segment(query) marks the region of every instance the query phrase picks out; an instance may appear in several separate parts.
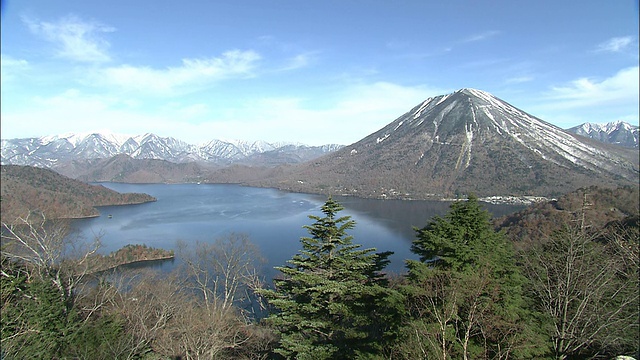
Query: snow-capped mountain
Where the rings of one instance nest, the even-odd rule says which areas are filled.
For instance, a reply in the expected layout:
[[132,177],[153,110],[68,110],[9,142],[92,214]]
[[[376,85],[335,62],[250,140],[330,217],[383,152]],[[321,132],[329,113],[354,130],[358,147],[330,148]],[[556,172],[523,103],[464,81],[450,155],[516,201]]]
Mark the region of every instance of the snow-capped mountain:
[[133,136],[105,133],[91,133],[89,134],[70,134],[35,138],[2,140],[1,157],[2,164],[26,165],[51,168],[63,163],[96,159],[106,159],[121,154],[127,155],[135,159],[155,159],[164,160],[176,163],[201,162],[220,164],[227,164],[246,159],[250,156],[284,148],[294,152],[299,150],[309,154],[309,149],[314,150],[315,156],[319,156],[340,146],[334,145],[312,147],[300,144],[286,144],[278,143],[274,144],[261,141],[254,142],[213,140],[201,145],[193,145],[171,137],[161,137],[150,133],[142,135]]
[[554,196],[587,185],[638,184],[638,151],[588,141],[533,116],[486,92],[474,89],[462,89],[453,93],[429,98],[378,131],[345,148],[293,168],[290,172],[273,179],[263,179],[254,185],[275,186],[294,191],[348,194],[364,196],[417,198],[448,197],[473,193],[479,196],[506,195]]
[[[234,160],[239,160],[257,153],[262,153],[275,150],[288,144],[274,143],[274,144],[263,141],[256,141],[252,142],[239,140],[231,140],[227,141],[219,140],[213,140],[206,143],[199,148],[200,156],[206,159],[216,159],[218,158]],[[297,146],[305,146],[300,144]]]
[[605,143],[638,149],[639,147],[639,127],[622,121],[617,121],[603,124],[586,123],[567,129],[567,131],[583,136],[598,140]]

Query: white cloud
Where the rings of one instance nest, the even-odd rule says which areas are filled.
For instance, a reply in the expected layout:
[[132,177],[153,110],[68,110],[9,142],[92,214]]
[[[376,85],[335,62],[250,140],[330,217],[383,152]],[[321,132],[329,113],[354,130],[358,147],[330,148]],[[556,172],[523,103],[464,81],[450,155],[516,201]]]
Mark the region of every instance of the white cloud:
[[149,67],[139,67],[128,65],[107,68],[101,71],[99,81],[105,84],[128,90],[138,91],[144,93],[170,95],[176,91],[193,91],[198,90],[200,86],[231,77],[242,77],[251,76],[257,62],[261,57],[257,52],[234,50],[226,52],[220,57],[197,59],[183,59],[181,66],[162,69],[156,69]]
[[505,83],[510,84],[516,84],[529,82],[534,80],[534,77],[532,76],[520,76],[516,77],[513,77],[506,80]]
[[563,108],[593,107],[605,104],[618,104],[625,103],[629,104],[638,103],[640,82],[639,84],[639,66],[619,70],[615,75],[600,81],[587,78],[581,78],[573,81],[567,85],[553,88],[547,95],[549,99],[554,101],[556,107]]
[[181,116],[183,118],[192,118],[205,115],[209,113],[210,109],[208,105],[200,103],[189,105],[182,107],[182,106],[177,109],[177,111]]
[[359,140],[389,123],[428,97],[445,93],[447,90],[433,89],[422,86],[406,86],[385,82],[351,85],[338,95],[340,99],[323,106],[305,99],[293,97],[276,97],[249,99],[231,108],[215,109],[204,103],[184,100],[169,103],[163,106],[153,106],[149,104],[131,103],[123,97],[105,97],[84,94],[76,89],[71,89],[52,97],[35,99],[29,109],[2,112],[2,133],[5,138],[27,137],[74,132],[89,132],[107,128],[115,133],[136,134],[152,132],[162,136],[170,136],[192,143],[200,143],[213,139],[233,139],[279,141],[296,141],[314,145],[333,143],[349,144]]
[[262,49],[265,54],[271,54],[265,57],[277,57],[277,65],[272,65],[270,72],[277,72],[295,70],[308,67],[317,61],[320,50],[305,50],[304,47],[298,44],[280,40],[276,37],[271,35],[265,35],[257,37],[258,48]]
[[349,86],[340,96],[341,100],[319,107],[316,103],[308,102],[301,98],[291,97],[263,98],[249,101],[217,121],[204,122],[197,125],[199,134],[225,134],[224,138],[237,138],[249,140],[288,141],[297,141],[312,145],[331,143],[349,144],[359,140],[381,128],[397,118],[428,97],[444,93],[444,91],[420,86],[403,86],[386,82],[379,82],[371,84],[361,84]]
[[[477,42],[483,41],[498,35],[502,32],[494,30],[490,30],[479,33],[473,34],[465,38],[456,41],[452,44],[448,46],[441,47],[440,49],[433,50],[429,52],[424,53],[412,53],[404,55],[402,57],[413,58],[425,58],[435,56],[439,56],[453,51],[462,44]],[[472,61],[470,64],[476,63],[476,61]],[[462,67],[467,67],[463,63]]]
[[10,56],[2,54],[0,57],[0,80],[2,84],[11,80],[15,77],[16,74],[25,70],[29,67],[29,63],[25,60],[21,59],[16,59]]
[[3,138],[19,138],[70,133],[86,133],[107,130],[114,133],[135,135],[151,132],[164,136],[173,136],[179,139],[190,140],[195,133],[189,133],[198,129],[187,122],[207,113],[207,106],[203,104],[186,104],[174,103],[167,106],[147,106],[153,109],[149,110],[141,103],[131,102],[124,98],[110,96],[90,95],[76,89],[70,89],[50,97],[36,97],[31,100],[29,109],[3,110],[1,126]]
[[568,128],[585,122],[604,123],[619,120],[624,120],[631,123],[637,123],[639,115],[639,70],[638,65],[620,70],[611,76],[603,79],[581,78],[574,80],[563,85],[554,87],[537,97],[528,96],[521,101],[523,110],[563,128]]
[[461,41],[464,43],[469,42],[473,42],[482,41],[500,34],[500,32],[495,30],[489,30],[491,31],[487,31],[480,33],[474,34]]
[[28,26],[31,31],[57,46],[57,56],[81,62],[106,62],[111,60],[108,50],[110,43],[103,38],[101,34],[116,31],[113,27],[106,26],[96,22],[85,21],[73,15],[69,15],[55,22],[36,21],[28,18],[23,18],[23,20]]
[[598,45],[597,51],[604,52],[619,52],[625,49],[629,46],[634,42],[634,37],[630,36],[623,37],[615,37],[608,40]]
[[289,59],[287,63],[279,70],[286,71],[299,69],[307,67],[315,61],[316,56],[316,52],[309,52],[305,53],[299,54]]

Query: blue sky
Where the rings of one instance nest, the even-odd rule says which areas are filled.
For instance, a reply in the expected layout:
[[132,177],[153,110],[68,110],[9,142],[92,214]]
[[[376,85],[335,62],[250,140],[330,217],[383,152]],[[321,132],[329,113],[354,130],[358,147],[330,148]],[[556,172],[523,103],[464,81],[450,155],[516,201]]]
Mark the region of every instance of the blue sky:
[[233,139],[300,142],[313,145],[329,143],[351,144],[382,127],[425,99],[467,87],[485,90],[537,117],[563,128],[586,122],[626,121],[637,125],[639,116],[638,89],[638,0],[435,1],[419,0],[291,0],[97,1],[3,0],[1,31],[1,134],[4,139],[82,132],[105,131],[134,135],[150,132],[197,144],[213,139]]

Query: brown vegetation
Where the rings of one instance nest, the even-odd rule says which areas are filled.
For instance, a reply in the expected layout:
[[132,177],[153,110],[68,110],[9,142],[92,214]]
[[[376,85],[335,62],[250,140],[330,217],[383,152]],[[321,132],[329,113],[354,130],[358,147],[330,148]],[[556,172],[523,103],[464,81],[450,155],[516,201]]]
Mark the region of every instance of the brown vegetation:
[[601,229],[610,224],[638,219],[640,199],[639,186],[629,186],[612,189],[592,186],[587,188],[582,188],[551,201],[533,205],[519,212],[496,219],[494,223],[498,229],[504,230],[509,238],[515,243],[516,247],[520,247],[539,242],[558,231],[564,230],[567,224],[580,224],[597,229]]
[[216,166],[212,165],[203,165],[192,162],[188,163],[175,163],[164,160],[154,159],[135,159],[123,153],[107,159],[98,159],[82,160],[64,163],[54,167],[54,170],[64,175],[86,182],[114,182],[137,183],[174,183],[197,182],[204,178],[207,173]]
[[12,222],[16,219],[27,216],[30,211],[38,210],[45,213],[48,218],[74,218],[95,216],[99,215],[94,206],[134,204],[155,201],[153,197],[146,194],[122,194],[99,185],[90,185],[77,180],[68,178],[50,170],[32,167],[12,165],[3,165],[0,169],[1,204],[0,203],[3,222]]
[[174,258],[174,251],[157,248],[149,247],[143,244],[137,244],[135,245],[129,244],[116,251],[104,256],[95,253],[90,260],[91,264],[91,272],[94,273],[115,268],[122,265],[145,261],[162,260]]

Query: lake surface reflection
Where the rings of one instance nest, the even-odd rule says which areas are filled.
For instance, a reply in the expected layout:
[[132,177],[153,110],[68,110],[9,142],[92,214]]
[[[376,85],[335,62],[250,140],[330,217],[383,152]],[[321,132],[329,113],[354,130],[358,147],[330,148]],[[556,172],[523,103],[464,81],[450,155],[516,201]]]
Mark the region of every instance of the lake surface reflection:
[[[119,192],[137,192],[149,194],[157,198],[158,202],[135,205],[99,207],[102,216],[96,218],[75,220],[74,225],[87,241],[99,236],[103,245],[101,252],[106,254],[129,244],[140,244],[167,249],[175,249],[177,240],[188,242],[212,242],[231,233],[246,233],[252,242],[257,245],[267,260],[263,273],[270,278],[276,274],[272,267],[284,265],[301,248],[300,237],[309,235],[303,226],[313,224],[308,215],[323,216],[319,208],[326,200],[326,196],[285,192],[273,189],[255,188],[221,184],[139,184],[101,183],[105,186]],[[414,237],[413,226],[422,227],[435,215],[444,215],[449,209],[449,203],[428,201],[377,200],[334,196],[346,209],[339,215],[350,215],[356,222],[355,228],[349,232],[354,242],[366,248],[376,247],[378,251],[394,251],[387,271],[401,273],[405,271],[404,260],[417,257],[409,251]],[[497,216],[517,211],[523,207],[508,205],[487,205],[486,209]],[[167,271],[179,264],[178,260],[161,264],[160,268]]]

